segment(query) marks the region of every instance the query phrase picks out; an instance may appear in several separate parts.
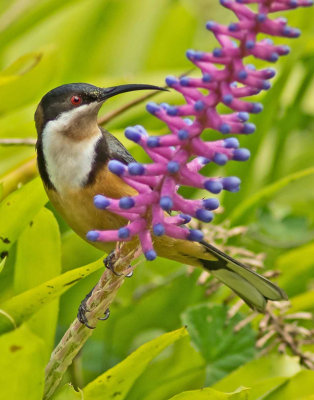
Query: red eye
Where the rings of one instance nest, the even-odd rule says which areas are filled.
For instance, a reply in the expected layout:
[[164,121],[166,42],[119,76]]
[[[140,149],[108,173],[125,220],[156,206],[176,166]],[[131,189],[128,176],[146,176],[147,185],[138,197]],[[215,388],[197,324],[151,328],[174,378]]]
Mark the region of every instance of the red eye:
[[82,102],[82,98],[79,96],[72,96],[71,99],[71,103],[75,106],[77,106],[81,104]]

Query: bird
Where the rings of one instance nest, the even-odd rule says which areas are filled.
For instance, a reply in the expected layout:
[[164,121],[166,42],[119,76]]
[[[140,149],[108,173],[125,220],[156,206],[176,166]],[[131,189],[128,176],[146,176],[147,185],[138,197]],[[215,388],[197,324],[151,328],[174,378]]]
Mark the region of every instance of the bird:
[[[127,92],[139,90],[165,90],[157,86],[142,84],[127,84],[104,88],[85,83],[71,83],[56,87],[44,95],[37,107],[34,118],[38,137],[36,145],[38,169],[49,199],[56,210],[79,236],[87,241],[86,234],[91,230],[116,230],[126,225],[127,220],[107,210],[99,210],[94,205],[94,196],[100,194],[110,198],[118,198],[137,195],[136,191],[128,185],[118,176],[109,171],[107,163],[111,160],[118,160],[126,165],[136,160],[117,138],[97,124],[98,111],[109,98]],[[205,241],[197,242],[172,238],[165,236],[154,237],[154,247],[158,256],[181,262],[196,267],[202,267],[230,288],[254,310],[264,313],[268,300],[274,301],[287,300],[287,295],[283,290],[264,277]],[[116,242],[88,242],[108,254],[114,250]],[[79,318],[81,322],[88,326],[85,315]]]

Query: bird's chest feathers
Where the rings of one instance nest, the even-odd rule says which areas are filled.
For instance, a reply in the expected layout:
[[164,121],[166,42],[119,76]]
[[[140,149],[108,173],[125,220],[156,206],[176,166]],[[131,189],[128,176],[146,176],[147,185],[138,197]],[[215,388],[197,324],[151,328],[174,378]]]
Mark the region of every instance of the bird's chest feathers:
[[88,180],[89,175],[93,167],[95,156],[96,147],[97,143],[101,137],[101,133],[92,136],[82,140],[74,140],[54,129],[48,125],[43,132],[43,151],[47,170],[50,180],[60,195],[68,189],[75,189],[84,186]]

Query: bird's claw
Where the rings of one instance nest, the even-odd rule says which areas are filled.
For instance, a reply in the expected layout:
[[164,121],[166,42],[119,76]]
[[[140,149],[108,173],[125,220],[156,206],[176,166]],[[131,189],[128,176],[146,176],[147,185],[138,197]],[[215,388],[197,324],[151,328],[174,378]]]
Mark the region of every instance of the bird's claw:
[[[86,296],[81,303],[78,310],[77,317],[80,323],[90,329],[95,329],[96,327],[89,325],[86,313],[90,312],[91,310],[87,308],[87,301],[91,296],[94,289],[94,287]],[[110,315],[110,311],[108,307],[104,313],[104,317],[98,318],[100,320],[107,320]]]
[[86,313],[91,311],[87,308],[87,301],[91,295],[93,291],[93,288],[86,296],[82,301],[80,305],[78,310],[77,317],[79,321],[80,322],[88,328],[91,329],[95,329],[95,327],[93,327],[88,324],[88,320],[86,316]]
[[101,317],[97,319],[103,321],[104,321],[108,319],[110,315],[110,310],[111,309],[107,308],[104,314],[104,317]]
[[104,264],[106,268],[110,270],[114,275],[118,276],[122,276],[122,274],[116,272],[114,268],[113,261],[113,260],[115,253],[113,250],[104,260]]

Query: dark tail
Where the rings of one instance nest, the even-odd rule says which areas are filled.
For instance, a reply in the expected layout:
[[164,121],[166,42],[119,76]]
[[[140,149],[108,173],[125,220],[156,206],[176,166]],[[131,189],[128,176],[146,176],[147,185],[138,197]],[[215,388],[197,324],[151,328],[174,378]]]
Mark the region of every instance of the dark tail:
[[207,252],[214,256],[215,260],[200,259],[205,269],[209,270],[213,275],[230,288],[238,295],[252,308],[260,312],[264,312],[268,300],[278,301],[287,299],[286,293],[276,285],[257,273],[251,270],[246,266],[237,261],[211,245],[203,241],[201,244],[205,247]]

